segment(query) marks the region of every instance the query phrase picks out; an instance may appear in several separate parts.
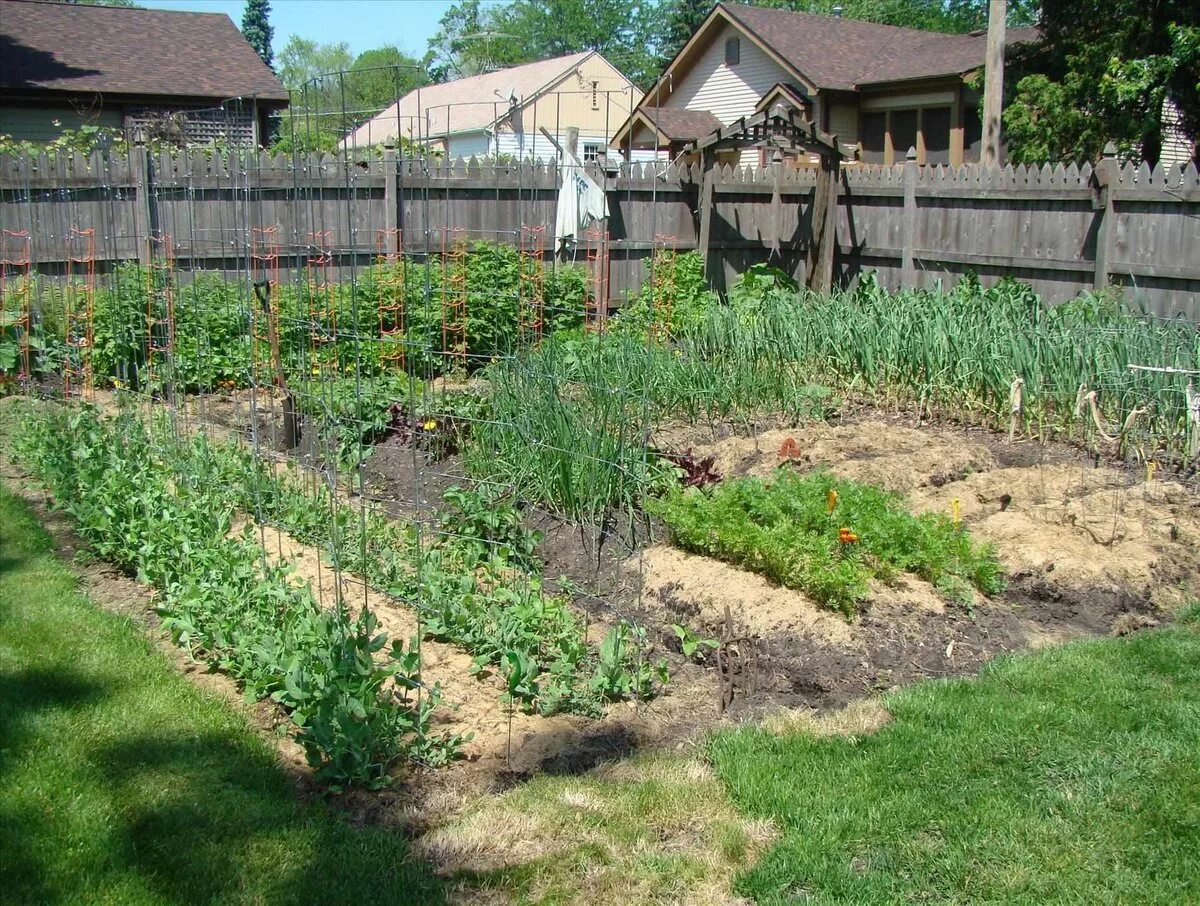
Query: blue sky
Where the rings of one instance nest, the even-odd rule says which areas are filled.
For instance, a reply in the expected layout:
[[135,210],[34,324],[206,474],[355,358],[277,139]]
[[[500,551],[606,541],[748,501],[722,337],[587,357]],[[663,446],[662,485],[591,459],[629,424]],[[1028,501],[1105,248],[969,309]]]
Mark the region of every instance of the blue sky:
[[[439,20],[451,4],[451,0],[271,0],[271,21],[274,28],[273,48],[278,54],[293,33],[323,43],[346,41],[353,53],[392,43],[406,52],[419,56],[425,52],[428,38],[436,32]],[[150,8],[226,13],[239,25],[245,5],[244,0],[138,0],[139,5]]]

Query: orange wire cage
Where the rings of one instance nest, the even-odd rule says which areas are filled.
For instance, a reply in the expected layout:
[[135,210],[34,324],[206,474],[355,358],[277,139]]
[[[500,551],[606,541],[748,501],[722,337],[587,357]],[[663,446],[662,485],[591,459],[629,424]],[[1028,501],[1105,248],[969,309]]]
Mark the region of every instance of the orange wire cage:
[[66,281],[64,296],[64,330],[67,352],[63,373],[65,396],[90,395],[93,389],[92,356],[94,345],[94,313],[96,282],[95,228],[82,229],[70,228],[66,236],[67,256]]
[[0,234],[0,298],[5,312],[11,314],[10,326],[14,329],[18,345],[18,382],[27,383],[32,379],[32,348],[31,339],[33,286],[30,232],[2,230]]

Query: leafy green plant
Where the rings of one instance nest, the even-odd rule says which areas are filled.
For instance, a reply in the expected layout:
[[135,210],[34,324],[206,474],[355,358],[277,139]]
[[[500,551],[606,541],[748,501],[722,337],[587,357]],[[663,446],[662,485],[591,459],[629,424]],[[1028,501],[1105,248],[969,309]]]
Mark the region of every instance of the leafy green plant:
[[652,506],[666,523],[675,543],[686,549],[716,557],[762,573],[777,583],[804,591],[817,602],[852,617],[872,578],[888,581],[901,572],[910,572],[961,599],[971,586],[988,595],[1003,590],[1002,570],[991,546],[974,544],[965,528],[938,514],[910,515],[897,495],[818,471],[806,476],[782,470],[769,483],[751,477],[716,484],[708,494],[697,489],[677,490]]
[[456,536],[463,549],[475,550],[478,561],[482,562],[494,555],[514,563],[527,570],[533,570],[541,567],[535,557],[535,550],[542,540],[542,533],[525,529],[520,511],[516,508],[510,495],[495,486],[482,485],[474,489],[452,488],[443,493],[444,508],[441,515],[442,530],[448,534]]
[[428,727],[440,694],[422,685],[415,651],[393,643],[390,659],[379,655],[388,641],[367,609],[356,614],[322,608],[307,585],[296,582],[287,567],[268,564],[251,534],[229,537],[237,486],[209,480],[231,464],[215,461],[206,469],[187,468],[207,461],[204,439],[182,443],[160,425],[148,426],[127,410],[107,419],[88,406],[70,410],[44,405],[31,410],[14,440],[14,452],[52,491],[58,504],[75,518],[79,533],[98,554],[159,588],[163,623],[178,643],[236,678],[255,699],[269,697],[290,711],[298,740],[318,774],[334,788],[347,784],[384,785],[390,764],[403,757],[443,760],[455,751],[460,740],[434,736]]
[[609,630],[599,648],[599,661],[592,682],[593,689],[606,698],[617,699],[625,697],[651,698],[654,678],[665,684],[668,679],[667,668],[664,660],[652,664],[645,655],[646,645],[645,629],[621,620]]
[[699,653],[703,657],[702,649],[715,650],[718,646],[718,641],[713,638],[704,638],[688,628],[680,624],[672,624],[671,629],[680,642],[681,653],[689,660]]

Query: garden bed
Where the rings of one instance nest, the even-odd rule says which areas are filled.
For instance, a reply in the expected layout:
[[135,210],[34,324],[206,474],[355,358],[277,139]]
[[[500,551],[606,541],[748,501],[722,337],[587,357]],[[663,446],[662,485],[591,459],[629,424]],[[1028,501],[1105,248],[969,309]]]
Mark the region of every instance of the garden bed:
[[[754,697],[734,700],[733,710],[767,711],[779,707],[831,708],[869,692],[929,677],[971,674],[996,655],[1091,636],[1125,632],[1168,619],[1190,589],[1200,588],[1200,503],[1189,488],[1159,475],[1148,485],[1139,471],[1118,465],[1101,465],[1071,445],[1008,440],[990,430],[914,424],[910,418],[867,411],[838,422],[766,430],[746,437],[727,425],[667,429],[653,439],[660,448],[693,450],[698,457],[714,455],[717,470],[726,476],[768,476],[781,465],[803,472],[815,468],[904,493],[913,511],[951,512],[955,499],[963,522],[978,540],[994,542],[1009,579],[1007,591],[990,599],[977,595],[970,609],[946,601],[929,583],[908,575],[895,584],[873,583],[861,616],[852,621],[813,603],[807,596],[715,559],[684,553],[660,540],[634,547],[627,538],[537,511],[528,511],[527,522],[547,535],[539,549],[550,580],[562,574],[588,590],[572,603],[599,622],[619,613],[648,626],[660,647],[671,651],[677,677],[651,709],[668,708],[689,682],[706,682],[698,717],[638,736],[661,741],[676,732],[687,738],[716,719],[715,662],[710,654],[702,666],[683,660],[671,625],[680,623],[701,636],[718,637],[725,631],[725,606],[729,604],[736,634],[754,639],[760,658]],[[366,462],[367,493],[405,515],[427,508],[437,480],[452,484],[462,469],[453,457],[422,469],[411,448],[394,437],[377,446]],[[781,458],[778,450],[790,437],[801,455]],[[570,740],[558,752],[570,762]],[[418,485],[427,491],[419,501],[413,495]]]

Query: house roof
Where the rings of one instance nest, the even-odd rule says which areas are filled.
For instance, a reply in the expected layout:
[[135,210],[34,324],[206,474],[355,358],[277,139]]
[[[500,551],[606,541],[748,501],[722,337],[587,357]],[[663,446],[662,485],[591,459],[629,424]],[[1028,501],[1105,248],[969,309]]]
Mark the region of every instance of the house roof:
[[[986,45],[986,34],[954,35],[904,28],[843,18],[758,7],[722,4],[717,8],[820,89],[853,90],[869,85],[924,78],[959,75],[983,65]],[[1037,29],[1008,29],[1005,43],[1012,44],[1037,39]]]
[[348,144],[359,145],[373,144],[402,134],[424,139],[480,130],[491,127],[509,111],[509,97],[514,96],[524,105],[557,83],[597,51],[586,51],[415,89],[355,130],[346,140]]
[[238,97],[287,102],[289,93],[246,41],[228,15],[69,4],[39,0],[0,0],[0,90],[200,98],[220,101]]
[[797,109],[804,110],[811,108],[812,100],[794,86],[780,82],[771,87],[759,100],[755,108],[756,113],[768,108],[780,100],[786,101]]
[[672,141],[686,141],[698,139],[708,135],[721,127],[721,121],[709,111],[699,111],[682,108],[658,107],[641,108],[638,112],[648,125],[656,128],[664,136]]

